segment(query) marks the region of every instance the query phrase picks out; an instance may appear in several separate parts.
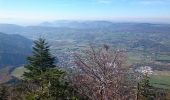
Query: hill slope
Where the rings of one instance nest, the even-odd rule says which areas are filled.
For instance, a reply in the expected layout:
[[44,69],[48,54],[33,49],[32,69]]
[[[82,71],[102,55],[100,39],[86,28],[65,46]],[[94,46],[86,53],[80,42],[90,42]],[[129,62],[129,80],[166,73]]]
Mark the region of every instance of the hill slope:
[[32,41],[19,35],[10,35],[2,33],[0,33],[0,68],[4,66],[15,66],[20,65],[25,63],[25,59],[30,53],[31,55],[31,49]]

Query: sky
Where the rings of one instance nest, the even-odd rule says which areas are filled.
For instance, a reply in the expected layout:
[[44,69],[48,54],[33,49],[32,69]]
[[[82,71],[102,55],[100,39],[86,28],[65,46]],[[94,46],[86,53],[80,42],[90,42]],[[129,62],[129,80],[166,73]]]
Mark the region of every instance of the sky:
[[44,21],[65,20],[105,20],[116,21],[120,22],[127,21],[132,22],[130,21],[149,22],[153,22],[170,23],[170,0],[0,0],[0,23],[12,23],[25,24],[38,23]]

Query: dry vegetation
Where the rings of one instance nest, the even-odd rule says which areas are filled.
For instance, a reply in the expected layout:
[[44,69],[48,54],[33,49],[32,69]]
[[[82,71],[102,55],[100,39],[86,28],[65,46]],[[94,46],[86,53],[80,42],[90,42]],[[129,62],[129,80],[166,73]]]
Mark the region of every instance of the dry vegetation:
[[83,95],[91,99],[92,100],[121,100],[134,99],[136,98],[134,88],[134,84],[132,84],[132,81],[134,81],[127,78],[128,71],[128,67],[124,65],[125,61],[125,57],[126,58],[122,51],[118,50],[112,51],[114,50],[110,50],[108,46],[105,45],[104,48],[98,49],[93,48],[95,47],[90,46],[90,49],[86,50],[83,51],[83,54],[75,54],[75,61],[77,68],[78,70],[79,68],[79,74],[74,77],[73,79],[73,83],[77,89],[78,92]]

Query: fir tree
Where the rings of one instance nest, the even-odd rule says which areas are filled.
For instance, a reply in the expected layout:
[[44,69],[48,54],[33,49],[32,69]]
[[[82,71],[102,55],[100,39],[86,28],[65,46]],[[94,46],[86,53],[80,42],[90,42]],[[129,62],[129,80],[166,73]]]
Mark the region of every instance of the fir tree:
[[152,90],[153,88],[150,83],[150,77],[148,75],[144,75],[144,77],[138,85],[139,89],[138,87],[138,92],[140,93],[142,100],[153,100],[154,96],[154,94]]
[[38,76],[44,72],[45,72],[50,68],[55,68],[56,66],[54,64],[55,58],[51,56],[48,43],[44,40],[46,39],[40,38],[38,40],[34,41],[33,51],[32,52],[32,56],[31,56],[27,58],[28,62],[28,66],[27,64],[25,67],[28,71],[24,73],[24,78],[27,80],[33,80],[34,80],[34,82],[37,77]]
[[[24,74],[23,76],[25,81],[30,82],[33,84],[33,90],[27,90],[30,91],[26,93],[24,98],[26,99],[44,100],[57,100],[60,98],[66,98],[69,96],[65,93],[67,90],[67,85],[65,81],[64,80],[64,72],[58,69],[54,64],[55,58],[51,56],[49,46],[47,42],[43,38],[39,38],[38,40],[34,42],[33,50],[32,53],[33,53],[32,56],[28,57],[28,63],[25,67],[27,70]],[[29,85],[28,87],[30,88],[30,85],[28,84]]]

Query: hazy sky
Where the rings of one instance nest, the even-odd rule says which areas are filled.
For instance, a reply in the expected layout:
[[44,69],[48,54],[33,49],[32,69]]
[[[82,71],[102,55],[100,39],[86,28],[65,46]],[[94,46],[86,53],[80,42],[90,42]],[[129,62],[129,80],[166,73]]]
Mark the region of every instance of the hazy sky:
[[48,21],[65,19],[72,20],[103,20],[124,21],[140,21],[161,22],[170,22],[170,0],[0,0],[0,22],[17,23],[34,23],[42,21]]

